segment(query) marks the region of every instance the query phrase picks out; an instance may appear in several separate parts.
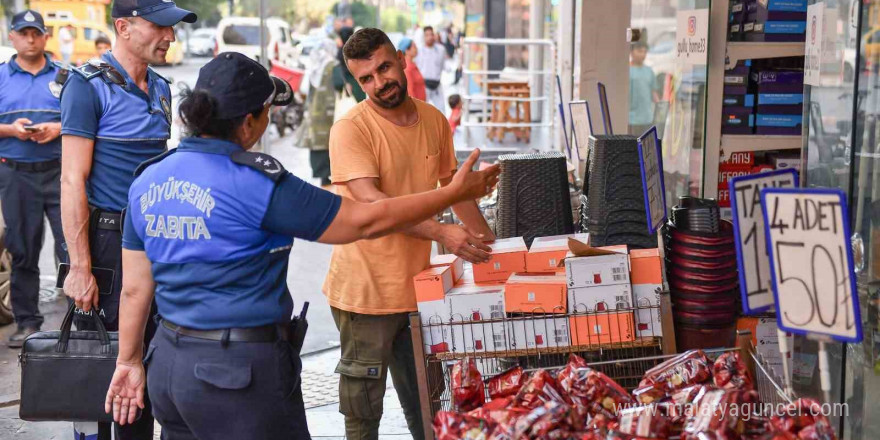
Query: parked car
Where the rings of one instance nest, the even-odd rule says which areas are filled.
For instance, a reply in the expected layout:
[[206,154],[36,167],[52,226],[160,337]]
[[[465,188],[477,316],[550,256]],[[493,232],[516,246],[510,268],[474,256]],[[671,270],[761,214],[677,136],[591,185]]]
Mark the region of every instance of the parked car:
[[[260,19],[255,17],[228,17],[221,20],[217,27],[215,54],[228,51],[237,52],[259,61],[260,51]],[[265,19],[266,34],[267,38],[266,45],[266,52],[269,59],[275,61],[279,61],[283,64],[290,65],[295,61],[294,50],[291,41],[290,26],[282,19],[273,17]]]
[[217,28],[201,28],[195,30],[191,33],[188,41],[187,41],[189,53],[194,56],[212,56],[215,46]]

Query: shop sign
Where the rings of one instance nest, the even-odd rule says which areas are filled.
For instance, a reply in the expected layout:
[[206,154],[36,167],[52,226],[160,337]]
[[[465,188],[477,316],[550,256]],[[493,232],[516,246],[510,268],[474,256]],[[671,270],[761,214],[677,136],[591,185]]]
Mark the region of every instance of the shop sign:
[[696,9],[698,10],[678,11],[677,16],[676,43],[676,50],[677,60],[687,65],[707,65],[709,13],[708,9]]
[[824,31],[824,3],[820,2],[807,6],[807,17],[806,40],[804,72],[804,83],[808,85],[817,86],[821,85],[820,80]]
[[793,169],[787,169],[737,177],[728,182],[736,247],[739,278],[743,309],[746,314],[753,314],[766,311],[774,304],[771,282],[770,265],[767,254],[764,221],[762,213],[760,191],[765,188],[794,188],[798,186],[797,172]]
[[654,234],[666,221],[667,217],[661,146],[656,127],[652,127],[638,139],[639,158],[649,233]]
[[860,342],[862,338],[861,320],[855,280],[848,211],[844,192],[836,189],[769,188],[761,190],[761,198],[778,324],[781,329],[795,333],[827,337],[843,342]]

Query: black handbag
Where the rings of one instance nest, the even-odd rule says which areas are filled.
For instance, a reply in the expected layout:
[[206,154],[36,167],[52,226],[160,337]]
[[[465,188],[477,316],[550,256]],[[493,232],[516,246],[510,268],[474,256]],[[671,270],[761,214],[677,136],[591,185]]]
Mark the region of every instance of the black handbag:
[[118,332],[107,332],[97,313],[90,313],[98,331],[71,331],[75,305],[71,304],[59,331],[36,332],[25,340],[20,356],[21,376],[21,396],[19,417],[23,420],[34,421],[112,422],[112,415],[104,411],[105,400],[111,380],[115,370],[118,350]]

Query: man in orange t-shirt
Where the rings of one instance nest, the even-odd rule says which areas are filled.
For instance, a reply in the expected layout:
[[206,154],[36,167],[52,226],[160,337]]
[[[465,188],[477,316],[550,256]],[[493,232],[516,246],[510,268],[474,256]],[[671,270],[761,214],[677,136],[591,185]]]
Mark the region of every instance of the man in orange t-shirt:
[[[341,359],[335,371],[340,374],[340,412],[345,415],[346,435],[349,440],[377,439],[388,368],[414,439],[424,438],[408,314],[417,310],[412,277],[429,266],[432,239],[469,262],[488,261],[490,249],[483,243],[495,239],[475,202],[468,201],[452,207],[465,226],[441,224],[433,220],[421,223],[403,232],[372,240],[334,247],[329,271],[323,289],[340,333]],[[370,201],[433,190],[448,183],[457,167],[450,128],[445,117],[433,106],[407,96],[404,53],[396,51],[387,36],[380,29],[366,28],[356,32],[344,46],[344,56],[348,67],[369,98],[354,107],[332,127],[330,135],[331,179],[340,195],[360,201]]]

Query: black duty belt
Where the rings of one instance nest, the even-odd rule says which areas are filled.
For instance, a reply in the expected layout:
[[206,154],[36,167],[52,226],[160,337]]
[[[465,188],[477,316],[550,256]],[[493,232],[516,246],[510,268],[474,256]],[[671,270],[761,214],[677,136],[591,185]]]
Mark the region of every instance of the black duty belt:
[[97,229],[105,230],[122,231],[123,227],[123,213],[108,211],[104,211],[98,209],[98,211],[95,215],[94,219],[95,225],[93,226]]
[[236,328],[212,330],[200,330],[183,327],[166,320],[162,320],[162,325],[168,329],[181,335],[208,340],[224,342],[273,342],[279,340],[287,340],[287,332],[281,325],[268,325],[259,327],[247,328]]
[[18,171],[29,172],[40,172],[52,170],[60,168],[60,160],[58,159],[40,162],[24,162],[16,161],[4,157],[0,157],[0,163]]

